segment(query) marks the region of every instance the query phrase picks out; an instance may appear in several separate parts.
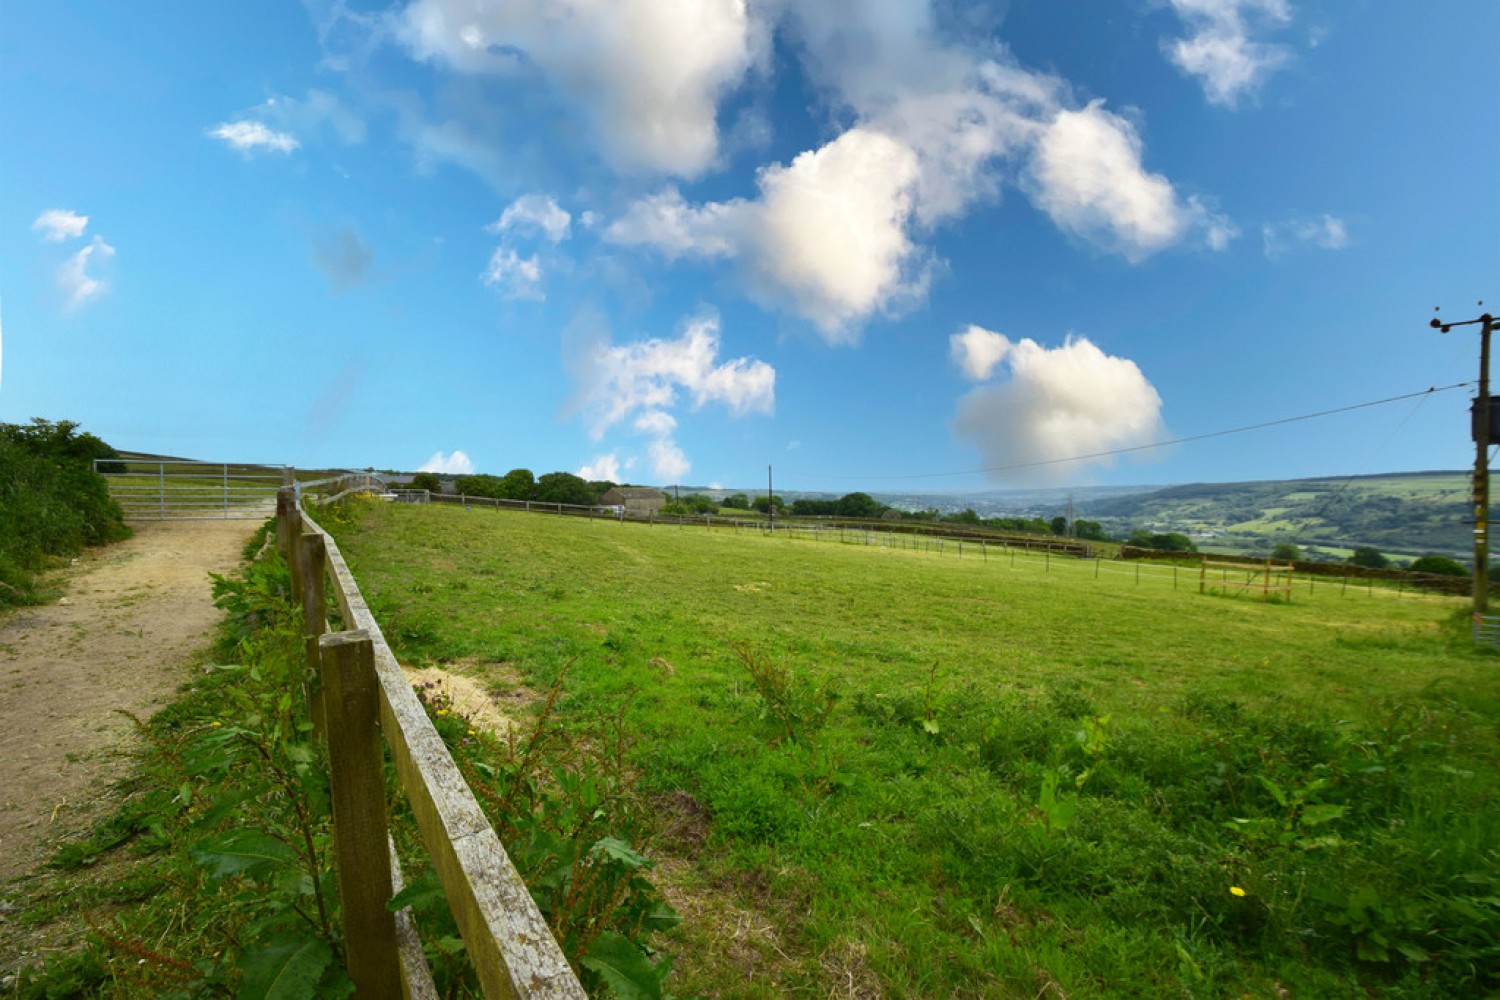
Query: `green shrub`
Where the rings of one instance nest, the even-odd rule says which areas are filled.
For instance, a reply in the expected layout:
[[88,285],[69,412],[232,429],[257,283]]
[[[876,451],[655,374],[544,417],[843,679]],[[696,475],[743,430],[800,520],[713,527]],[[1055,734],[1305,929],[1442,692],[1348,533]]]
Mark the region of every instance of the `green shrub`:
[[91,466],[100,451],[113,456],[113,450],[91,435],[73,435],[71,424],[36,421],[30,426],[0,424],[0,606],[38,601],[35,575],[59,559],[78,555],[85,546],[105,544],[128,536],[129,532],[103,478]]

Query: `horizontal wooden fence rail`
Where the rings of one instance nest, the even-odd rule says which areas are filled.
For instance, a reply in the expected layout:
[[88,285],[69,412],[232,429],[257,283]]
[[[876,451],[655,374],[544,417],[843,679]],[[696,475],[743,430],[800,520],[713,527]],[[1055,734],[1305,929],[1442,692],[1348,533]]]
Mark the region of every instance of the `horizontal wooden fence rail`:
[[[401,880],[385,817],[382,741],[389,750],[401,790],[406,795],[485,996],[521,1000],[581,1000],[585,994],[534,901],[399,666],[332,537],[300,509],[294,484],[278,493],[278,542],[292,571],[293,597],[303,602],[308,634],[307,654],[324,682],[312,712],[329,745],[337,862],[350,975],[360,998],[436,997],[431,977],[408,915],[391,913],[387,906]],[[324,578],[331,578],[344,632],[328,635],[323,600]]]

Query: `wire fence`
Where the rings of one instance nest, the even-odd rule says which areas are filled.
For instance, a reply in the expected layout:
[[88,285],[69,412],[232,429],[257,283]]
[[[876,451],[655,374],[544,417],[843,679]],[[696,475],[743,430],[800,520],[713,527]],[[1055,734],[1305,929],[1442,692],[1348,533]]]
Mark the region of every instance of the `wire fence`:
[[1268,572],[1264,565],[1194,554],[1180,562],[1167,563],[1136,557],[1106,557],[1086,548],[1081,556],[1077,542],[1066,539],[982,538],[913,532],[909,523],[883,530],[877,521],[861,525],[726,517],[712,514],[675,516],[615,507],[501,499],[394,489],[381,495],[394,502],[454,505],[472,509],[504,510],[673,527],[751,533],[788,541],[860,546],[937,558],[976,561],[980,564],[1151,589],[1207,592],[1289,602],[1303,595],[1390,597],[1439,597],[1452,590],[1452,578],[1400,573],[1322,575],[1275,563]]

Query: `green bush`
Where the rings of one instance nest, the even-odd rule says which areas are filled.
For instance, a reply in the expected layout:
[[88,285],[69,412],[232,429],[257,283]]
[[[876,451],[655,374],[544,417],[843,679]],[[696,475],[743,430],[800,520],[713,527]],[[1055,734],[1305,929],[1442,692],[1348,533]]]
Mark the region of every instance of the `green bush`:
[[113,456],[115,451],[91,435],[74,435],[74,424],[35,421],[29,426],[0,424],[0,606],[34,602],[40,598],[35,576],[59,559],[78,555],[85,546],[103,544],[129,536],[120,508],[109,495],[105,480],[93,469],[93,458]]

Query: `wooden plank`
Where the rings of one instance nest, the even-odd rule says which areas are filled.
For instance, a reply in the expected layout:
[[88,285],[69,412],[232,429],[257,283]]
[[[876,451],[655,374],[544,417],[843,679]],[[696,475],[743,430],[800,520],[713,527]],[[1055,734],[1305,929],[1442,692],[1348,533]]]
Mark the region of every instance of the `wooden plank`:
[[323,536],[310,531],[302,537],[302,602],[304,614],[303,631],[306,661],[318,683],[310,693],[309,708],[315,730],[319,735],[326,735],[325,689],[321,682],[321,661],[319,637],[328,631],[327,620],[325,579],[326,569],[326,546]]
[[380,685],[380,718],[402,787],[410,800],[424,843],[432,857],[469,956],[486,997],[534,1000],[584,1000],[585,994],[539,910],[391,652],[335,542],[309,518],[303,523],[325,537],[329,570],[334,579],[346,626],[361,629],[371,636],[376,675]]
[[361,630],[322,635],[319,640],[325,701],[337,880],[340,894],[347,970],[361,1000],[398,1000],[402,994],[394,915],[386,906],[394,895],[389,861],[383,764],[378,723],[379,700],[371,637]]
[[[401,968],[402,980],[401,985],[405,1000],[438,1000],[438,993],[428,965],[410,907],[405,907],[395,913],[397,945]],[[388,837],[388,846],[393,894],[398,894],[404,889],[404,880],[394,840]]]

